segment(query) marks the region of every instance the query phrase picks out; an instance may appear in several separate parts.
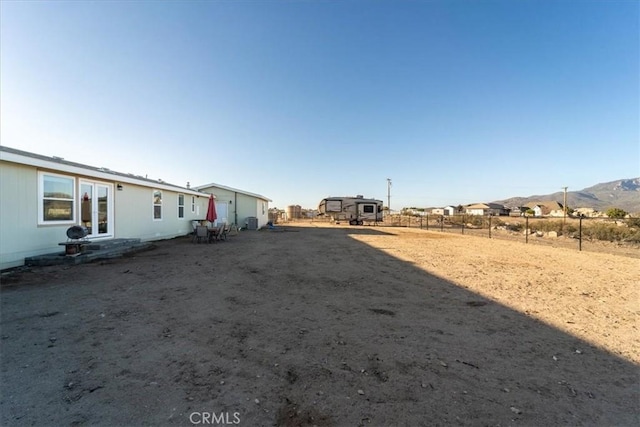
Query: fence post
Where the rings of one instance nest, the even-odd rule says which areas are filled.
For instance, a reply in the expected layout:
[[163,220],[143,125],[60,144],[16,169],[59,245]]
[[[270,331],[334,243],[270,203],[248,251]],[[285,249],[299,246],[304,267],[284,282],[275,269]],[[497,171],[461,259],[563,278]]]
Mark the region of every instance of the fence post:
[[430,215],[426,214],[426,228],[428,232],[429,229],[429,216]]
[[441,221],[440,220],[441,231],[443,231],[444,225],[444,215],[441,215],[440,219]]
[[528,243],[529,228],[528,225],[528,216],[526,216],[525,219],[525,243]]
[[465,217],[463,214],[462,219],[462,227],[461,231],[463,235],[464,233],[465,221]]
[[579,222],[579,251],[581,251],[582,247],[582,223],[583,217],[584,216],[580,215]]

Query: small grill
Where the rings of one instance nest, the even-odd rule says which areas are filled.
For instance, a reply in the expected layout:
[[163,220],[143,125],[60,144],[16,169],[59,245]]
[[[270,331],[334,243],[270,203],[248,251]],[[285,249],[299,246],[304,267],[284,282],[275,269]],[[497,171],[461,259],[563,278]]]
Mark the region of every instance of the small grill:
[[65,255],[77,255],[81,253],[83,249],[83,245],[89,242],[85,238],[88,234],[88,229],[85,227],[75,225],[67,229],[66,234],[68,238],[67,242],[59,244],[65,246]]
[[77,240],[84,239],[87,235],[89,230],[85,227],[77,226],[77,225],[69,228],[66,232],[67,237],[71,240]]

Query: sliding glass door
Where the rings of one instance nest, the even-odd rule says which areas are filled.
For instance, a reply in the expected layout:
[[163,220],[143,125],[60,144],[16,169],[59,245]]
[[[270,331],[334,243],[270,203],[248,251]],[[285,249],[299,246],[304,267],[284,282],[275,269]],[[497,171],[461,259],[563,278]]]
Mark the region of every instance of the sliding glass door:
[[113,235],[113,185],[99,182],[84,180],[80,180],[80,224],[88,229],[88,238],[107,237]]

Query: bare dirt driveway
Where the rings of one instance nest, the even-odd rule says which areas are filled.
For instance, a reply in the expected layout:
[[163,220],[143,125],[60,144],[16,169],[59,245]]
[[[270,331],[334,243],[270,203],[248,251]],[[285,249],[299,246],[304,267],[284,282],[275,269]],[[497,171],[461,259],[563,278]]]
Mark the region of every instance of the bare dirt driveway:
[[243,232],[219,244],[192,244],[187,237],[157,243],[155,249],[120,259],[70,267],[41,267],[3,275],[1,297],[1,425],[6,426],[31,425],[135,425],[350,426],[490,426],[640,426],[638,259],[434,232],[393,228],[307,225],[280,231]]

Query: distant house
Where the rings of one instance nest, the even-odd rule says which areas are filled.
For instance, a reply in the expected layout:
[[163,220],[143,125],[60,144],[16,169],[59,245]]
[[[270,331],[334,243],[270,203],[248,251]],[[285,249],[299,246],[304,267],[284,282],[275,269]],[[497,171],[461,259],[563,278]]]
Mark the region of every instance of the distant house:
[[564,209],[562,204],[558,202],[554,201],[544,201],[542,202],[530,202],[524,205],[525,210],[530,209],[534,211],[534,216],[539,217],[545,216],[558,217],[564,217]]
[[448,205],[443,208],[445,217],[446,216],[451,216],[455,214],[457,209],[455,206]]
[[428,210],[420,208],[403,208],[401,211],[402,216],[403,215],[418,216],[424,216],[427,212],[428,214]]
[[508,208],[509,210],[509,216],[511,216],[516,217],[521,216],[526,212],[527,208],[517,206],[515,207]]
[[[87,240],[98,241],[119,238],[135,238],[145,241],[166,239],[189,234],[193,229],[192,221],[205,219],[210,194],[204,192],[138,176],[114,171],[0,146],[0,269],[23,265],[25,258],[62,251],[60,244],[67,240],[66,232],[69,227],[78,225],[87,228]],[[247,208],[246,215],[260,216],[263,205],[266,216],[267,206],[257,201],[269,202],[265,197],[234,190],[238,194],[237,205],[251,205],[251,209]],[[217,201],[228,203],[226,187],[208,187],[217,197]],[[220,206],[221,214],[228,213]]]
[[591,217],[595,217],[604,216],[604,214],[599,212],[592,208],[586,208],[582,207],[584,208],[578,208],[573,211],[573,215],[576,216]]
[[503,205],[495,203],[478,203],[465,206],[465,213],[472,215],[496,215],[505,216],[509,214],[509,210]]
[[444,207],[436,207],[426,208],[425,211],[426,212],[431,215],[450,216],[455,215],[457,212],[457,208],[454,206],[446,206]]

